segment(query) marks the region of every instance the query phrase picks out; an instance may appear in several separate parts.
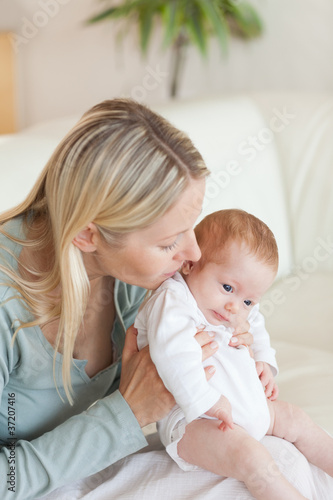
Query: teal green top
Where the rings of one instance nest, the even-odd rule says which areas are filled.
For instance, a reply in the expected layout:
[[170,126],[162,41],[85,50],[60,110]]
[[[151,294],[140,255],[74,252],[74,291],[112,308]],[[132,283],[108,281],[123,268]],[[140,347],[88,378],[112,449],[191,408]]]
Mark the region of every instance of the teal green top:
[[[116,318],[111,334],[118,359],[109,367],[90,379],[85,370],[86,360],[74,360],[71,372],[71,378],[75,396],[74,405],[70,406],[66,399],[61,378],[62,355],[58,353],[56,359],[56,375],[58,388],[65,402],[61,401],[54,382],[53,371],[54,349],[37,326],[20,330],[13,345],[11,341],[19,320],[26,322],[32,320],[33,316],[24,306],[24,301],[17,298],[6,301],[18,293],[12,288],[3,284],[9,278],[0,272],[0,362],[0,500],[15,499],[32,499],[44,495],[62,485],[90,475],[147,445],[146,440],[132,411],[117,389],[120,375],[120,356],[123,346],[126,329],[132,324],[145,292],[142,288],[132,286],[116,280],[114,291]],[[0,262],[17,268],[17,262],[14,256],[18,257],[23,247],[0,234]],[[6,232],[23,239],[22,220],[18,218],[6,225]]]

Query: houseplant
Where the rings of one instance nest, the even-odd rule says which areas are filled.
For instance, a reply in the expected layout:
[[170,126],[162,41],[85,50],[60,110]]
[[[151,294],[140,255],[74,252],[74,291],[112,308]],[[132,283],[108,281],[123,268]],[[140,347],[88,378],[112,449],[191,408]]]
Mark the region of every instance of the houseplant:
[[126,18],[130,23],[135,22],[139,29],[141,50],[144,55],[147,51],[152,31],[157,24],[161,25],[164,32],[164,47],[172,47],[174,55],[172,65],[170,91],[171,98],[177,95],[181,71],[184,65],[186,47],[191,43],[197,47],[203,57],[207,56],[208,43],[211,36],[216,37],[223,51],[226,51],[228,35],[238,36],[247,39],[260,35],[262,31],[262,23],[255,9],[247,2],[232,0],[123,0],[117,1],[109,0],[108,5],[97,15],[88,20],[88,23],[97,23],[102,21]]

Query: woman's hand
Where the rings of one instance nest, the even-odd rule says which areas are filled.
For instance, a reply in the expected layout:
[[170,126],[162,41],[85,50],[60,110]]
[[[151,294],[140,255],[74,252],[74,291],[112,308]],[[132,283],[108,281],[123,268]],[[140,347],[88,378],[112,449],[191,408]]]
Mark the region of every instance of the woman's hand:
[[131,408],[141,427],[147,425],[163,418],[171,410],[175,403],[174,399],[164,386],[150,357],[148,346],[139,351],[137,345],[137,331],[133,325],[126,332],[125,343],[122,355],[122,366],[119,390],[122,395]]
[[[174,398],[165,387],[157,372],[155,366],[151,360],[148,346],[139,351],[137,345],[137,331],[133,325],[127,330],[122,357],[122,369],[119,390],[122,395],[131,408],[141,427],[157,421],[166,416],[175,404]],[[203,359],[207,359],[210,356],[217,350],[218,346],[212,346],[212,337],[206,332],[200,332],[195,336],[203,350]],[[207,379],[211,378],[215,371],[212,366],[205,369]]]
[[249,331],[250,325],[247,320],[243,325],[236,327],[233,333],[233,335],[229,343],[230,346],[236,347],[240,345],[244,345],[250,348],[250,347],[253,343],[253,336]]
[[[199,329],[195,337],[196,341],[198,342],[202,349],[202,361],[204,361],[213,355],[218,349],[218,344],[214,339],[215,333],[208,331]],[[208,367],[204,370],[206,370],[206,375],[208,381],[215,371],[214,367]],[[212,368],[213,372],[209,369]]]

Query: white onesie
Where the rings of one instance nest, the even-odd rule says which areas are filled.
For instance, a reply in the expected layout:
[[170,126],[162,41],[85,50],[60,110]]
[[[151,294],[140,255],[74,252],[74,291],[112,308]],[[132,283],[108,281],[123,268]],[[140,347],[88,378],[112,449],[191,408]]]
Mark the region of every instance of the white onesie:
[[[270,365],[275,376],[278,370],[275,357],[275,350],[271,348],[269,337],[264,325],[264,320],[257,305],[252,309],[248,319],[254,339],[253,349],[254,359],[250,356],[248,348],[244,346],[235,348],[228,345],[233,331],[222,325],[218,326],[209,324],[199,309],[195,300],[182,276],[178,273],[166,280],[142,305],[135,321],[135,326],[138,330],[138,346],[140,350],[149,343],[151,357],[166,387],[174,396],[177,404],[166,418],[159,422],[158,427],[161,440],[172,457],[185,471],[197,468],[188,464],[178,457],[176,445],[183,435],[186,424],[198,418],[211,418],[203,414],[216,403],[221,395],[227,397],[231,404],[233,421],[242,427],[257,440],[261,440],[267,432],[270,422],[270,417],[266,397],[255,367],[255,361],[264,361]],[[199,326],[205,326],[206,330],[215,332],[215,339],[219,345],[219,349],[215,355],[202,363],[202,349],[194,337]],[[216,369],[214,376],[207,382],[203,366],[214,365]]]

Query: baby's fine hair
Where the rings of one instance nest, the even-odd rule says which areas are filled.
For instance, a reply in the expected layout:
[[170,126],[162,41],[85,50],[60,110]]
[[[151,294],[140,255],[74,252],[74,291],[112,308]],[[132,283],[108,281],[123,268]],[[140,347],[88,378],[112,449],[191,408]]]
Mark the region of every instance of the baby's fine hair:
[[219,262],[221,259],[221,252],[229,243],[236,242],[246,245],[250,254],[254,255],[258,260],[270,266],[276,271],[278,267],[278,247],[273,233],[265,223],[253,215],[243,210],[237,209],[227,209],[214,212],[206,216],[195,228],[195,235],[202,253],[200,261],[201,266],[208,262]]

